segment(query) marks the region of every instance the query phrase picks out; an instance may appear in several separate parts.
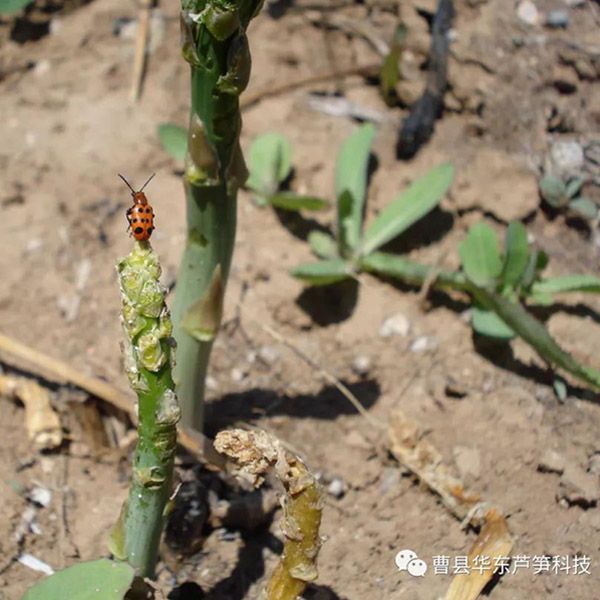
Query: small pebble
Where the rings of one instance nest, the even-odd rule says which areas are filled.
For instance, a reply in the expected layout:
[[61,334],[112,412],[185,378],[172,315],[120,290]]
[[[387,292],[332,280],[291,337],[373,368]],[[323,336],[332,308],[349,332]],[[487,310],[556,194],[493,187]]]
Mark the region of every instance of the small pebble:
[[34,67],[33,71],[36,76],[42,76],[50,71],[50,60],[44,59],[37,62]]
[[539,15],[536,7],[534,3],[530,0],[522,0],[517,7],[517,16],[521,22],[529,26],[537,25],[539,19]]
[[336,498],[340,498],[344,495],[345,491],[345,485],[343,479],[337,478],[332,479],[326,489],[327,493]]
[[352,368],[353,372],[360,376],[364,376],[368,374],[371,369],[372,363],[370,357],[364,355],[360,355],[355,358],[352,364]]
[[241,369],[237,368],[233,368],[231,371],[231,378],[233,382],[239,383],[244,380],[247,374]]
[[28,253],[33,253],[39,251],[43,246],[43,242],[41,239],[37,238],[31,238],[27,243],[25,247],[25,252]]
[[208,389],[212,391],[216,391],[217,390],[219,386],[217,381],[214,377],[210,376],[207,376],[205,382],[207,390]]
[[569,177],[578,175],[583,167],[585,160],[583,148],[577,141],[556,141],[551,145],[549,156],[549,170],[551,174],[562,179],[566,179]]
[[280,353],[278,349],[274,346],[267,345],[261,347],[258,352],[258,355],[260,359],[269,365],[273,365],[280,357]]
[[43,561],[32,555],[27,553],[23,553],[17,558],[18,562],[29,569],[43,573],[47,575],[52,575],[54,572],[53,568]]
[[419,353],[431,349],[435,347],[435,340],[426,336],[420,336],[413,341],[410,346],[410,351],[414,353]]
[[410,323],[406,317],[406,316],[401,313],[396,313],[396,314],[385,319],[380,328],[379,333],[380,337],[386,337],[397,336],[406,337],[410,330]]
[[553,28],[567,28],[569,25],[569,15],[567,10],[553,10],[548,13],[546,20],[546,25]]
[[563,456],[554,450],[550,449],[547,449],[538,462],[538,470],[542,472],[556,473],[560,474],[564,471],[566,462]]
[[35,486],[29,491],[28,495],[28,499],[32,502],[40,506],[45,508],[49,506],[51,502],[52,498],[52,494],[50,490],[44,487],[40,486]]
[[588,471],[592,474],[596,475],[600,475],[600,452],[596,452],[590,456],[588,464]]

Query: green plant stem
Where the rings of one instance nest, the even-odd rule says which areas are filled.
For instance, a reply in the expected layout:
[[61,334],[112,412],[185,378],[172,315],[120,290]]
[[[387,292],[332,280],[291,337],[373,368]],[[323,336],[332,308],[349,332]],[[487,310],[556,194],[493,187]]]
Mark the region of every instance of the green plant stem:
[[401,257],[384,253],[374,253],[361,259],[360,267],[366,271],[380,275],[392,277],[414,285],[422,285],[431,278],[432,287],[440,289],[451,289],[466,292],[476,299],[486,308],[494,312],[520,337],[533,348],[549,364],[563,369],[596,389],[600,389],[600,372],[590,367],[581,364],[560,347],[541,322],[528,312],[521,304],[510,301],[498,294],[476,285],[467,279],[463,273],[439,270]]
[[183,424],[201,431],[203,426],[204,385],[212,344],[220,323],[224,292],[233,252],[236,226],[236,191],[245,181],[247,174],[239,146],[241,123],[239,95],[247,85],[250,69],[250,58],[245,32],[248,23],[260,7],[260,0],[182,0],[183,56],[191,65],[191,111],[184,179],[187,201],[187,239],[178,277],[173,308],[174,336],[178,345],[178,361],[174,373],[181,405]]
[[406,259],[400,256],[379,252],[375,252],[360,259],[360,268],[368,272],[399,279],[409,284],[416,285],[423,285],[427,280],[435,275],[432,282],[434,287],[438,289],[452,289],[460,291],[469,291],[471,285],[462,273],[443,270],[438,270],[434,267]]
[[[205,294],[209,286],[212,274],[217,265],[221,265],[226,280],[232,258],[236,226],[236,197],[226,197],[224,202],[220,191],[204,191],[204,202],[199,202],[194,196],[203,196],[194,188],[187,186],[188,237],[181,262],[173,307],[174,323],[174,336],[177,342],[177,361],[174,371],[174,376],[177,383],[177,392],[182,410],[182,425],[202,431],[203,425],[204,399],[205,380],[214,337],[209,335],[203,340],[185,330],[184,317],[187,310]],[[204,239],[212,242],[201,243]]]
[[110,548],[115,556],[130,563],[139,577],[153,577],[166,506],[171,492],[177,433],[176,428],[180,414],[171,373],[173,356],[170,317],[164,301],[165,292],[159,282],[160,265],[148,242],[135,242],[133,251],[118,263],[118,268],[122,300],[122,321],[126,339],[124,346],[125,366],[130,383],[138,398],[138,441],[134,457],[132,480],[129,495],[111,535]]

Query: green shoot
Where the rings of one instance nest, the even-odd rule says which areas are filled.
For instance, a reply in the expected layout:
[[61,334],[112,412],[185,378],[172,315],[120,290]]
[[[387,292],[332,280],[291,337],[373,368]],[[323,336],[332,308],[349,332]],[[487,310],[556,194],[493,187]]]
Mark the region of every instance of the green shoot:
[[174,359],[171,318],[164,302],[165,292],[159,281],[160,265],[148,242],[135,242],[132,252],[118,263],[118,269],[122,301],[122,322],[126,340],[124,345],[125,367],[131,385],[138,397],[138,441],[134,459],[133,474],[129,497],[111,534],[110,549],[115,557],[129,562],[141,577],[153,577],[163,525],[163,515],[172,490],[173,465],[176,447],[176,427],[180,417],[180,409],[175,395],[172,374]]
[[586,180],[580,177],[572,178],[565,182],[553,175],[547,175],[540,180],[539,184],[540,192],[544,200],[553,208],[566,210],[574,215],[589,221],[593,221],[597,219],[600,212],[595,202],[589,198],[581,195],[581,189]]
[[400,78],[399,67],[399,61],[404,48],[408,30],[405,24],[401,23],[396,27],[388,54],[384,58],[381,67],[379,76],[380,82],[380,92],[386,104],[391,107],[395,105],[397,101],[396,96],[396,86]]
[[282,135],[275,132],[261,134],[253,142],[250,148],[248,162],[249,176],[245,186],[254,193],[254,200],[258,206],[265,206],[269,204],[277,208],[294,211],[307,210],[321,210],[327,207],[327,202],[319,198],[301,195],[291,191],[282,189],[284,184],[292,172],[291,152],[291,146],[288,140]]
[[[463,270],[467,278],[478,287],[483,288],[513,303],[522,300],[545,305],[552,304],[554,294],[574,291],[595,292],[600,291],[600,279],[591,275],[569,275],[556,278],[543,278],[542,273],[548,262],[548,258],[542,251],[530,250],[524,225],[519,222],[510,222],[506,235],[504,253],[500,252],[496,236],[492,228],[484,222],[472,226],[466,238],[460,245],[459,249]],[[473,308],[472,324],[475,331],[482,335],[502,339],[510,339],[516,334],[501,317],[498,311],[482,305],[476,298]]]
[[[174,334],[178,348],[178,360],[174,372],[182,413],[183,424],[201,431],[203,426],[205,379],[213,342],[219,328],[225,290],[234,247],[237,212],[237,191],[246,182],[247,172],[239,142],[241,123],[239,97],[249,82],[251,62],[246,30],[251,20],[260,10],[261,0],[182,0],[182,53],[191,70],[191,108],[185,157],[184,180],[187,202],[187,238],[178,276],[173,307]],[[169,130],[163,130],[162,141],[168,143],[172,154],[181,155],[181,135]]]
[[375,128],[369,124],[359,128],[343,145],[336,165],[335,188],[337,199],[337,221],[336,236],[318,231],[310,232],[308,239],[312,251],[321,261],[300,265],[292,270],[292,275],[312,285],[325,285],[338,282],[351,277],[361,270],[364,261],[377,250],[404,232],[412,225],[434,209],[446,193],[453,179],[453,167],[448,164],[440,165],[415,182],[395,199],[365,229],[364,225],[368,170],[371,147],[375,134]]
[[34,1],[32,0],[2,0],[0,3],[0,14],[4,15],[8,15],[16,13],[22,10]]

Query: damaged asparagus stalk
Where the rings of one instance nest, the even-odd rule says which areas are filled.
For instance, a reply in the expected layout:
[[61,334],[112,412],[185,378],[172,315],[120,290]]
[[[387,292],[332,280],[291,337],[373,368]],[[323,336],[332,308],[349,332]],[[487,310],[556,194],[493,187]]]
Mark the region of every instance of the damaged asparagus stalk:
[[164,519],[165,509],[171,493],[176,442],[176,427],[180,414],[172,377],[172,368],[174,360],[171,319],[165,303],[165,291],[159,281],[161,269],[158,258],[147,241],[136,241],[130,254],[119,261],[117,266],[122,300],[122,312],[121,319],[125,336],[123,347],[125,367],[130,383],[138,398],[138,441],[135,453],[129,496],[122,509],[120,517],[111,534],[110,549],[116,557],[129,563],[140,577],[153,577]]
[[179,272],[173,309],[174,335],[178,345],[178,363],[175,369],[178,396],[181,404],[183,424],[201,431],[203,424],[204,383],[212,344],[221,320],[223,300],[235,239],[237,190],[245,181],[247,173],[239,143],[241,124],[239,96],[248,83],[251,63],[245,31],[250,21],[260,9],[263,0],[182,0],[181,21],[184,57],[191,65],[191,110],[184,178],[187,202],[187,240]]
[[318,575],[316,561],[320,545],[319,531],[321,519],[321,496],[319,486],[314,476],[300,459],[284,449],[277,439],[262,431],[229,430],[218,433],[215,440],[215,448],[232,461],[234,473],[257,487],[261,484],[267,472],[272,469],[284,488],[282,529],[286,538],[282,558],[272,574],[264,597],[268,600],[294,600],[301,595],[308,583],[315,581]]

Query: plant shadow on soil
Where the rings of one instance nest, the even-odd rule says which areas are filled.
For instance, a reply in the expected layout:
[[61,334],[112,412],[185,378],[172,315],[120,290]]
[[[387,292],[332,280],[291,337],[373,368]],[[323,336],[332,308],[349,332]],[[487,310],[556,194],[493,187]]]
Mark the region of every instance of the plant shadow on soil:
[[[266,415],[287,415],[291,417],[303,419],[308,418],[327,420],[335,420],[338,416],[356,414],[356,410],[334,385],[326,385],[316,395],[304,394],[293,396],[282,394],[270,389],[256,388],[237,393],[227,394],[206,404],[206,420],[207,434],[212,435],[221,430],[238,422],[251,422]],[[343,382],[367,410],[374,405],[380,394],[380,384],[372,378],[353,383]]]
[[[474,347],[481,356],[497,367],[542,385],[552,387],[558,373],[549,367],[545,369],[534,364],[527,364],[515,357],[512,347],[507,343],[498,342],[474,333],[473,338]],[[600,396],[590,389],[576,385],[568,384],[568,395],[580,399],[600,404]]]
[[[496,367],[542,385],[552,387],[557,373],[549,368],[545,369],[533,364],[527,364],[516,358],[510,343],[499,342],[472,332],[473,345],[476,352]],[[573,305],[561,303],[556,303],[547,307],[530,307],[530,312],[544,323],[554,314],[561,312],[574,316],[588,318],[600,324],[600,315],[587,305],[580,303]],[[427,295],[432,309],[444,307],[454,312],[458,315],[469,308],[470,304],[442,291],[433,290]],[[600,395],[588,388],[577,385],[567,385],[569,396],[596,403],[600,403]],[[415,287],[391,278],[380,278],[402,292],[414,291]]]
[[[273,553],[280,555],[283,550],[283,544],[265,528],[259,531],[241,533],[243,542],[239,551],[236,565],[230,574],[211,588],[205,591],[195,582],[185,582],[173,590],[168,596],[169,600],[242,600],[247,597],[247,593],[252,585],[265,576],[264,549],[269,548]],[[330,600],[344,600],[329,587],[314,584],[310,584],[302,596],[308,600],[315,597],[324,597]]]
[[381,249],[382,251],[400,255],[440,242],[452,229],[454,225],[455,218],[453,214],[444,210],[437,206],[423,218],[416,222],[396,238],[392,240]]
[[305,288],[296,299],[296,304],[317,324],[322,327],[342,322],[351,317],[356,307],[358,301],[359,287],[358,280],[348,279],[338,283],[324,286],[314,286]]

